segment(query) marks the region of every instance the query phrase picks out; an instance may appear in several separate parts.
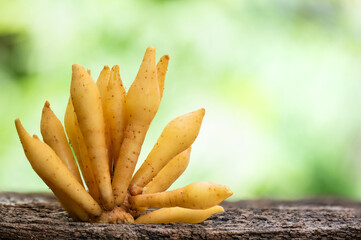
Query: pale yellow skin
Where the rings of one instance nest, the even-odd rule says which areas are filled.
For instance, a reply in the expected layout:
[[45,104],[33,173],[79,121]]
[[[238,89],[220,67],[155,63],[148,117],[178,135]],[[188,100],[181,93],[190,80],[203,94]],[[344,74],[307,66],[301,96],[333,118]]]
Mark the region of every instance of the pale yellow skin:
[[191,147],[189,147],[189,148],[179,154],[175,157],[163,168],[160,171],[144,188],[143,190],[143,194],[147,194],[161,192],[166,191],[179,177],[184,172],[188,165],[190,158]]
[[105,65],[102,71],[101,71],[96,83],[99,90],[100,95],[103,100],[106,94],[109,81],[110,75],[110,70],[109,66]]
[[41,120],[41,133],[43,137],[44,142],[50,146],[64,163],[75,177],[78,181],[78,182],[82,184],[82,180],[80,175],[79,170],[70,147],[67,140],[64,129],[59,119],[55,116],[54,112],[50,109],[50,102],[46,101],[43,108]]
[[104,208],[108,210],[112,209],[114,205],[110,174],[108,153],[105,138],[105,129],[102,105],[101,98],[97,86],[83,67],[77,64],[73,64],[73,69],[71,85],[71,97],[75,112],[77,116],[79,126],[83,136],[85,144],[87,147],[88,155],[91,163],[91,167],[99,190]]
[[67,134],[71,145],[72,145],[74,153],[77,158],[79,166],[86,184],[92,197],[99,203],[101,202],[100,193],[97,185],[95,179],[91,166],[90,160],[88,156],[87,148],[85,144],[84,139],[79,127],[77,118],[72,104],[71,99],[69,99],[64,118],[64,123]]
[[127,125],[125,129],[123,142],[121,146],[118,159],[115,164],[114,173],[112,184],[115,203],[117,205],[121,205],[124,201],[127,194],[127,190],[139,156],[142,145],[150,124],[154,117],[158,109],[160,102],[160,97],[159,88],[156,71],[155,58],[155,48],[151,47],[148,47],[137,75],[126,96],[126,110],[128,118]]
[[167,55],[163,55],[157,64],[156,69],[157,67],[157,76],[159,87],[160,94],[160,98],[162,98],[163,95],[164,85],[166,74],[169,62],[169,56]]
[[206,209],[218,204],[222,201],[227,198],[233,194],[229,187],[223,185],[210,182],[196,182],[181,188],[171,191],[156,193],[139,195],[130,197],[129,201],[133,208],[146,207],[162,208],[167,207],[180,207],[194,209]]
[[42,178],[44,179],[42,179],[53,192],[54,194],[65,210],[70,216],[70,217],[76,221],[90,221],[91,217],[92,216],[88,213],[78,204],[72,199],[68,197],[65,193],[56,188],[49,180]]
[[[105,109],[105,96],[107,92],[111,71],[110,72],[109,66],[105,65],[102,71],[101,71],[96,83],[97,86],[102,100],[102,104],[103,110]],[[109,123],[107,118],[104,112],[103,111],[104,117],[105,131],[105,135],[106,143],[108,151],[108,155],[111,156],[111,139]],[[110,169],[112,166],[112,160],[113,159],[109,158],[109,163]]]
[[174,157],[192,145],[198,135],[205,112],[203,108],[198,110],[181,116],[174,119],[170,122],[167,125],[164,129],[153,148],[144,162],[134,176],[130,184],[131,188],[138,187],[143,187],[150,182],[162,168]]
[[223,207],[219,206],[214,206],[207,209],[197,210],[199,209],[189,209],[177,207],[167,208],[163,208],[146,214],[139,217],[135,220],[135,223],[142,224],[140,223],[150,224],[173,223],[179,222],[186,223],[199,223],[205,220],[215,213],[224,212]]
[[74,176],[51,148],[37,138],[32,138],[26,131],[21,124],[20,120],[16,118],[15,122],[16,128],[25,153],[33,169],[42,179],[47,179],[50,183],[50,188],[55,191],[60,191],[66,195],[87,212],[92,215],[97,216],[101,214],[102,210],[98,203],[97,203],[77,180]]
[[[76,221],[89,221],[90,219],[90,215],[81,207],[77,204],[63,192],[58,189],[48,180],[44,178],[41,179],[46,183],[46,184],[53,192],[56,197],[64,209],[70,216],[70,217]],[[35,139],[40,140],[37,135],[34,134],[33,137]]]
[[120,66],[116,65],[112,67],[107,89],[104,96],[104,116],[105,120],[109,125],[110,134],[111,140],[111,152],[110,159],[116,161],[119,155],[119,151],[124,137],[124,131],[126,124],[127,118],[125,110],[125,102],[126,94],[119,72],[119,67]]
[[[132,187],[130,193],[133,195],[154,193],[166,191],[179,177],[184,172],[188,165],[190,157],[191,147],[188,148],[188,149],[179,154],[170,161],[144,188],[140,187]],[[142,212],[146,211],[147,208],[144,207],[140,208],[134,209],[138,214]]]

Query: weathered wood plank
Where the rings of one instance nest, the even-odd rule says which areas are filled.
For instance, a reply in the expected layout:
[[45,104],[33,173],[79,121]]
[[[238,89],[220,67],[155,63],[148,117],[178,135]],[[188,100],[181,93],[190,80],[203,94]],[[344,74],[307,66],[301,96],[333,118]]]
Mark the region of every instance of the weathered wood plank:
[[50,194],[34,194],[0,193],[0,238],[5,239],[96,239],[100,238],[119,239],[158,239],[162,238],[175,239],[213,239],[248,238],[252,239],[267,238],[318,238],[361,239],[361,202],[329,198],[294,201],[248,200],[224,204],[226,212],[214,216],[200,224],[163,224],[159,225],[129,224],[97,224],[73,222],[62,209],[54,197]]

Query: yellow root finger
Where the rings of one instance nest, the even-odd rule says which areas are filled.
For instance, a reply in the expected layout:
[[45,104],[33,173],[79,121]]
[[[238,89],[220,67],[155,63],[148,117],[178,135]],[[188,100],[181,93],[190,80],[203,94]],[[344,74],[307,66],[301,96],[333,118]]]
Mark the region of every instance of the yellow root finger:
[[154,117],[158,109],[160,102],[159,84],[158,84],[156,68],[155,63],[155,48],[151,47],[148,47],[145,53],[144,57],[137,75],[134,81],[128,91],[126,98],[126,107],[129,121],[133,122],[137,122],[140,124],[150,124]]
[[85,182],[89,190],[90,195],[99,203],[101,202],[100,193],[97,185],[95,179],[92,169],[87,150],[82,134],[78,125],[78,121],[72,104],[71,99],[69,99],[64,118],[64,123],[65,127],[70,143],[72,146],[76,157]]
[[125,102],[125,98],[126,94],[119,72],[119,67],[120,66],[116,65],[112,68],[111,72],[107,90],[105,94],[104,101],[104,114],[105,120],[109,125],[111,141],[111,146],[112,146],[110,159],[113,159],[113,161],[116,161],[119,155],[119,151],[124,137],[124,130],[126,123]]
[[[53,185],[50,181],[44,178],[41,178],[52,191],[64,209],[74,221],[89,221],[90,219],[90,215],[83,209],[64,193]],[[33,137],[35,139],[40,140],[38,136],[34,134]]]
[[163,208],[166,207],[181,207],[193,209],[206,209],[218,204],[233,194],[229,187],[219,184],[208,182],[196,182],[181,188],[172,191],[157,193],[132,196],[129,199],[129,201],[132,206],[132,208],[147,207]]
[[101,71],[96,83],[102,100],[104,99],[106,94],[109,81],[110,73],[110,71],[109,66],[105,65],[102,71]]
[[73,69],[71,85],[71,97],[75,112],[76,113],[80,129],[84,138],[95,179],[101,196],[103,206],[107,209],[112,209],[114,205],[111,183],[109,164],[109,160],[107,150],[105,138],[105,129],[102,105],[101,98],[97,87],[94,81],[90,77],[83,67],[77,64],[73,64]]
[[[41,177],[44,182],[52,191],[63,208],[69,215],[74,221],[89,221],[90,219],[90,215],[85,211],[77,204],[63,192],[56,187],[48,180],[43,177]],[[33,137],[35,139],[40,140],[38,136],[34,134]]]
[[74,221],[82,221],[86,222],[90,220],[91,218],[89,214],[80,206],[70,198],[63,192],[56,188],[49,180],[43,179],[43,180],[53,192],[56,197],[61,204],[64,209]]
[[21,124],[20,120],[16,119],[15,123],[18,134],[24,149],[25,154],[34,170],[42,179],[46,179],[59,190],[63,192],[76,203],[80,205],[87,212],[95,216],[100,215],[102,211],[99,205],[76,179],[52,149],[46,144],[42,142],[37,138],[32,138],[26,131]]
[[165,79],[168,66],[169,60],[169,56],[167,55],[163,55],[157,64],[156,69],[157,67],[157,76],[159,87],[160,94],[160,98],[162,98],[163,94],[164,86]]
[[115,202],[118,205],[122,204],[126,196],[128,187],[137,162],[144,139],[150,124],[154,117],[158,109],[160,101],[160,96],[155,63],[155,49],[152,47],[148,47],[144,56],[141,66],[135,80],[128,91],[126,98],[127,125],[125,129],[123,142],[119,152],[119,156],[115,166],[112,184]]
[[78,181],[78,182],[82,184],[82,181],[77,164],[76,163],[72,152],[67,140],[64,129],[60,121],[53,112],[50,107],[50,104],[47,100],[42,111],[41,126],[41,133],[43,137],[45,143],[47,143],[55,152],[68,168]]
[[139,217],[135,220],[135,223],[159,224],[162,223],[174,223],[178,222],[189,223],[199,223],[205,220],[215,213],[224,212],[223,207],[219,206],[215,206],[210,208],[202,210],[189,209],[177,207],[169,208],[163,208],[146,214]]
[[178,117],[169,122],[146,159],[134,176],[131,182],[130,187],[137,186],[143,187],[150,182],[155,175],[174,157],[192,145],[198,135],[205,112],[203,108],[196,111]]
[[[102,71],[101,71],[96,83],[102,100],[102,105],[104,111],[105,108],[105,97],[107,93],[108,86],[110,75],[110,71],[109,66],[105,65]],[[111,156],[111,140],[110,133],[109,124],[105,115],[105,113],[102,114],[104,114],[105,134],[106,144],[108,151],[108,155]],[[111,169],[112,163],[111,159],[109,156],[109,165]]]
[[160,192],[166,191],[179,177],[184,172],[188,165],[190,157],[191,147],[189,147],[189,148],[179,154],[170,161],[144,188],[143,190],[143,194],[155,193]]

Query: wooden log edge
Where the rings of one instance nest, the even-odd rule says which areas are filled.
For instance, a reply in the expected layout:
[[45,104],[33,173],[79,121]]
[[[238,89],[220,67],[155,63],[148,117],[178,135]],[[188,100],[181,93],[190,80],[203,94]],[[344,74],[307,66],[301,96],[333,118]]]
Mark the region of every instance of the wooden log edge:
[[325,198],[307,199],[295,201],[280,201],[264,199],[256,200],[246,200],[235,202],[227,202],[223,204],[226,212],[217,214],[200,224],[185,224],[181,223],[156,225],[150,224],[103,224],[81,223],[72,221],[63,210],[52,194],[43,193],[39,194],[5,193],[0,193],[0,239],[160,239],[164,238],[171,239],[243,239],[278,238],[284,239],[299,238],[303,239],[312,238],[361,239],[361,202],[335,198]]

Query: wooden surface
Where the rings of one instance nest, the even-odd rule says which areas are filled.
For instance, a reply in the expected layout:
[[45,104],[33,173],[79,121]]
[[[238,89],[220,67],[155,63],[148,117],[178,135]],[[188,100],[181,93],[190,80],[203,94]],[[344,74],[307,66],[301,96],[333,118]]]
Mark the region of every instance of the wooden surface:
[[0,193],[0,238],[5,239],[128,239],[159,239],[163,238],[172,239],[235,239],[243,238],[248,239],[271,238],[286,239],[290,238],[313,239],[361,239],[361,202],[357,202],[330,198],[293,201],[250,200],[224,203],[226,212],[212,216],[211,218],[200,224],[162,224],[158,225],[132,224],[97,224],[73,222],[62,209],[54,197],[50,194],[32,194]]

